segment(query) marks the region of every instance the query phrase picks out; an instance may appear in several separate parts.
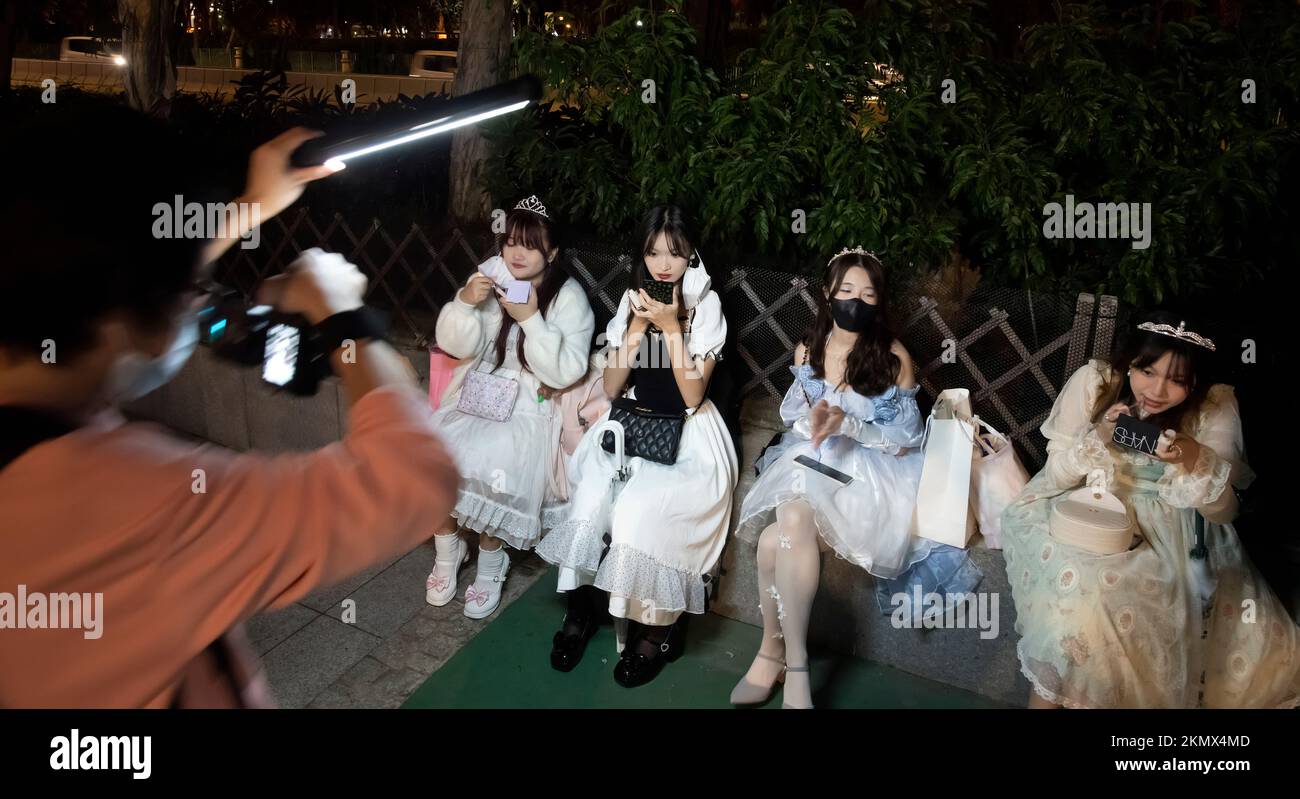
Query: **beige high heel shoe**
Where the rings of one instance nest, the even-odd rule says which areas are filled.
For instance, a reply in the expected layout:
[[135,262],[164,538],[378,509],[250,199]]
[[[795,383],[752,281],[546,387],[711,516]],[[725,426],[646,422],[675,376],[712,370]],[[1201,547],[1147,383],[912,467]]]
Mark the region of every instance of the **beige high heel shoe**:
[[782,659],[760,653],[756,653],[756,657],[782,664],[782,670],[778,674],[771,685],[767,686],[756,685],[742,678],[733,690],[730,696],[730,703],[739,706],[765,704],[774,694],[778,685],[784,682],[786,670]]
[[[810,672],[810,668],[807,665],[799,667],[785,667],[785,672],[807,673]],[[813,705],[811,703],[806,707],[798,706],[785,703],[783,698],[782,709],[813,709]],[[782,676],[784,679],[784,672]],[[810,687],[810,694],[811,692],[811,685]]]

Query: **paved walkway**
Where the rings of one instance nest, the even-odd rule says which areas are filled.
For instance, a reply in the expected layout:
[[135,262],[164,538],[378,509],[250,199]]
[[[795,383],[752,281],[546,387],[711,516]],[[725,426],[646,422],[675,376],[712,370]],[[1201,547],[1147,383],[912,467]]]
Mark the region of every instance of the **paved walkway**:
[[[318,591],[292,606],[252,618],[247,630],[265,665],[279,705],[288,708],[397,708],[413,691],[469,641],[502,613],[502,609],[487,620],[470,620],[463,615],[463,594],[475,572],[473,560],[461,570],[457,599],[438,609],[424,602],[424,583],[436,557],[432,540],[404,556],[385,562],[336,586]],[[548,565],[532,554],[511,553],[512,565],[502,601],[503,609],[546,573]],[[354,600],[355,620],[352,624],[341,621],[346,599]]]
[[[547,662],[551,635],[561,619],[563,603],[553,595],[554,572],[534,554],[511,552],[512,566],[500,610],[487,620],[470,620],[463,615],[463,591],[475,575],[473,561],[461,571],[457,599],[438,609],[424,601],[424,582],[435,558],[431,541],[404,556],[379,565],[339,585],[319,591],[288,608],[254,618],[248,632],[265,663],[280,706],[292,708],[395,708],[399,707],[508,708],[727,707],[728,692],[746,669],[759,632],[753,627],[712,614],[690,621],[686,656],[648,686],[629,692],[612,681],[614,653],[612,627],[603,626],[578,669],[567,675],[552,671]],[[1000,703],[968,692],[848,656],[813,653],[814,691],[823,707],[999,707]],[[344,623],[346,600],[354,601],[355,621]],[[766,706],[780,707],[779,693]]]

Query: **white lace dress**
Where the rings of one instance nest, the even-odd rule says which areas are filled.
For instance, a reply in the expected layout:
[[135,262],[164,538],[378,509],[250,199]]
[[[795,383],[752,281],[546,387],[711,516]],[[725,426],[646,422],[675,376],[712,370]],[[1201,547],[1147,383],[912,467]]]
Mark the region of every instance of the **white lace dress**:
[[[1103,361],[1091,361],[1069,379],[1041,430],[1048,439],[1049,460],[1002,516],[1006,565],[1017,613],[1018,651],[1022,670],[1040,696],[1067,707],[1293,707],[1300,698],[1300,637],[1286,610],[1247,559],[1231,521],[1236,509],[1232,486],[1244,487],[1253,476],[1244,462],[1240,420],[1231,386],[1213,385],[1200,412],[1184,429],[1201,445],[1201,454],[1191,471],[1101,440],[1090,420],[1108,379],[1117,379]],[[1120,554],[1096,555],[1052,539],[1048,527],[1052,507],[1097,467],[1107,472],[1109,488],[1131,508],[1143,540],[1134,548]],[[1198,510],[1204,517],[1208,559],[1192,559]]]
[[[445,352],[464,359],[432,419],[456,463],[462,480],[454,514],[461,528],[498,537],[515,549],[531,549],[559,512],[555,506],[542,507],[549,494],[547,472],[559,443],[560,421],[557,402],[537,399],[540,385],[563,388],[584,377],[595,320],[580,284],[569,278],[544,315],[539,312],[510,330],[503,361],[492,374],[520,382],[512,416],[500,422],[457,410],[465,375],[472,369],[491,372],[495,361],[495,341],[504,315],[493,297],[474,307],[452,298],[441,310],[437,325],[437,343]],[[517,356],[517,340],[522,330],[526,335],[524,349],[529,368],[525,369]]]

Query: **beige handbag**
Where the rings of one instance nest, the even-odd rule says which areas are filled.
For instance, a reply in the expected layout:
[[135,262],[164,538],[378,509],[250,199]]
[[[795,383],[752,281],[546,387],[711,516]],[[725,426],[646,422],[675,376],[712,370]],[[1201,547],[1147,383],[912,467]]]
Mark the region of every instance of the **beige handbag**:
[[971,468],[971,504],[977,518],[980,531],[989,549],[1002,549],[1001,536],[1001,515],[1022,491],[1029,480],[1029,475],[1019,459],[1009,438],[995,429],[976,415],[973,419],[975,431],[975,442],[980,449]]
[[1063,543],[1100,555],[1116,554],[1129,550],[1133,543],[1135,526],[1126,505],[1117,497],[1106,490],[1105,473],[1100,469],[1095,469],[1089,474],[1087,486],[1070,493],[1066,498],[1056,503],[1052,510],[1049,525],[1050,536]]

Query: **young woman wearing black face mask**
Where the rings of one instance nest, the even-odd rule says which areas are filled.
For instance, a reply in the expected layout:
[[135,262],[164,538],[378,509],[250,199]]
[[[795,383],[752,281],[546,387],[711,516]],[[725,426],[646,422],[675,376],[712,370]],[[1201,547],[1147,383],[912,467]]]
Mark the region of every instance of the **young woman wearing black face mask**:
[[[784,707],[812,707],[805,634],[818,584],[821,552],[831,550],[879,577],[894,578],[928,555],[933,543],[908,534],[922,466],[920,447],[923,430],[911,358],[890,330],[886,310],[887,296],[883,268],[876,256],[858,248],[843,251],[829,262],[823,284],[824,300],[809,334],[795,350],[794,381],[781,406],[782,420],[793,428],[759,460],[760,474],[742,504],[737,536],[758,546],[758,582],[764,637],[752,666],[730,696],[733,704],[765,703],[779,681],[785,680]],[[801,455],[853,478],[848,485],[796,462]]]

